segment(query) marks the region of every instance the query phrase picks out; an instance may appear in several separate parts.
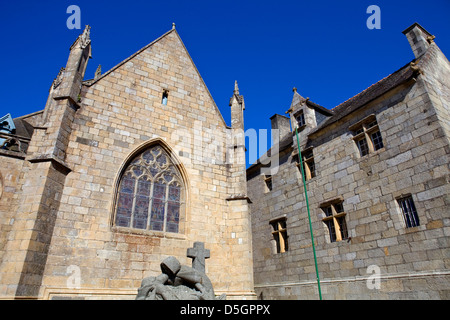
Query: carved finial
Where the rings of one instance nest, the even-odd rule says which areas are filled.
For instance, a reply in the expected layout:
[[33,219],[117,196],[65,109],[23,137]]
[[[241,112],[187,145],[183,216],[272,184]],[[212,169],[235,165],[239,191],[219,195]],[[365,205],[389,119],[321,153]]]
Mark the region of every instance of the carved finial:
[[427,40],[429,44],[433,43],[435,38],[437,38],[433,35],[430,36],[429,37],[428,35]]
[[172,26],[172,30],[174,30],[176,26],[176,25],[173,21]]
[[82,48],[85,48],[90,42],[91,41],[90,36],[90,31],[91,27],[88,25],[87,24],[81,36],[80,37],[80,44]]
[[235,81],[234,90],[234,94],[235,94],[239,95],[239,91],[238,84],[237,80]]
[[101,75],[101,65],[99,65],[95,72],[94,80],[95,78],[95,80],[98,79]]
[[293,89],[294,94],[295,93],[297,92],[297,88],[295,86]]

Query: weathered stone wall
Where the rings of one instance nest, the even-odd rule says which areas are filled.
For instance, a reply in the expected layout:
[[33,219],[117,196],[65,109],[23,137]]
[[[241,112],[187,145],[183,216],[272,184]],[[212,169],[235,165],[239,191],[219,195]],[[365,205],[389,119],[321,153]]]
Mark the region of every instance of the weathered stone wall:
[[14,215],[18,206],[18,200],[21,189],[20,184],[20,176],[21,178],[24,163],[23,159],[14,158],[9,155],[4,155],[9,151],[0,150],[1,161],[0,172],[0,265],[3,260],[3,258],[5,247],[11,227],[14,222]]
[[[190,265],[191,260],[186,257],[186,250],[196,241],[202,241],[211,252],[211,258],[207,260],[206,269],[218,294],[225,292],[231,297],[252,297],[253,284],[251,245],[247,201],[226,201],[235,186],[231,183],[230,166],[225,164],[227,127],[176,31],[172,31],[119,65],[92,84],[83,86],[80,107],[75,114],[65,160],[71,170],[66,179],[47,261],[41,296],[48,297],[60,295],[121,296],[134,297],[143,277],[160,273],[159,264],[165,256],[174,255],[184,264]],[[184,229],[179,233],[127,230],[113,225],[114,197],[121,170],[136,151],[156,141],[164,143],[181,163],[180,168],[186,181],[187,200]],[[73,271],[79,269],[80,287],[68,288],[67,282]],[[169,90],[167,106],[161,103],[163,89]]]
[[[313,145],[317,177],[306,181],[320,277],[323,282],[322,293],[325,299],[346,299],[369,298],[383,299],[400,298],[426,298],[447,299],[450,288],[449,277],[449,222],[448,218],[449,192],[449,144],[436,108],[432,103],[425,87],[423,79],[419,78],[416,83],[401,86],[330,126],[309,136],[308,145]],[[264,299],[317,299],[317,287],[313,255],[303,188],[300,172],[291,156],[287,161],[281,164],[278,173],[272,177],[273,191],[265,193],[263,177],[255,172],[249,172],[248,191],[252,201],[251,208],[255,279],[255,292]],[[385,147],[361,158],[349,127],[371,114],[375,114]],[[350,240],[331,242],[327,226],[322,220],[325,216],[319,205],[336,198],[342,198]],[[272,249],[272,228],[268,220],[286,215],[289,250],[284,253],[274,253]],[[406,229],[396,198],[411,193],[419,216],[420,226]],[[370,289],[366,282],[372,274],[369,268],[372,264],[380,268],[381,287]],[[308,139],[303,136],[301,142],[304,149]]]

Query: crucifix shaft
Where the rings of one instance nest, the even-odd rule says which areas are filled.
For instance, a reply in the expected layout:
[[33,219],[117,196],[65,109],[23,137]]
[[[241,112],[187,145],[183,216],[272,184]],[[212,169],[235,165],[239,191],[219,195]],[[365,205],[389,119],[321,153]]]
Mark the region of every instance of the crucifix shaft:
[[188,248],[187,251],[187,255],[188,257],[193,259],[192,262],[192,267],[197,270],[202,272],[205,273],[205,259],[210,258],[210,251],[209,249],[205,249],[204,244],[203,242],[194,242],[194,244],[193,248]]

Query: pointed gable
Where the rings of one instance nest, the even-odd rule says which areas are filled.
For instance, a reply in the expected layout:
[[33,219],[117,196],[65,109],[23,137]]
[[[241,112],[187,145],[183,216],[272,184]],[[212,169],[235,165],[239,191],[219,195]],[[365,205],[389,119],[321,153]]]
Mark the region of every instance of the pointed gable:
[[137,104],[143,104],[149,109],[153,109],[149,104],[155,105],[154,109],[159,106],[164,91],[168,96],[169,104],[171,100],[179,105],[184,105],[187,112],[196,99],[203,112],[218,118],[221,125],[226,127],[226,123],[193,61],[179,35],[174,28],[169,31],[111,69],[95,79],[85,81],[84,85],[92,92],[98,88],[100,92],[106,87],[110,87],[123,93],[123,97],[128,101],[135,100]]

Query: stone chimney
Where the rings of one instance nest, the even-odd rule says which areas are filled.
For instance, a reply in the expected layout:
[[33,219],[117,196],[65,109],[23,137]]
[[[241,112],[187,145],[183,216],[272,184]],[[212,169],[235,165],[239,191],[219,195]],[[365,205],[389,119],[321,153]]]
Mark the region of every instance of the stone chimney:
[[271,122],[271,126],[272,130],[277,129],[277,131],[272,131],[272,143],[275,144],[282,140],[287,135],[291,132],[290,123],[290,118],[287,117],[282,115],[276,114],[270,118]]
[[409,27],[405,30],[403,32],[406,36],[413,51],[415,58],[418,58],[426,52],[432,42],[433,42],[434,36],[432,35],[420,25],[417,23],[415,23]]

